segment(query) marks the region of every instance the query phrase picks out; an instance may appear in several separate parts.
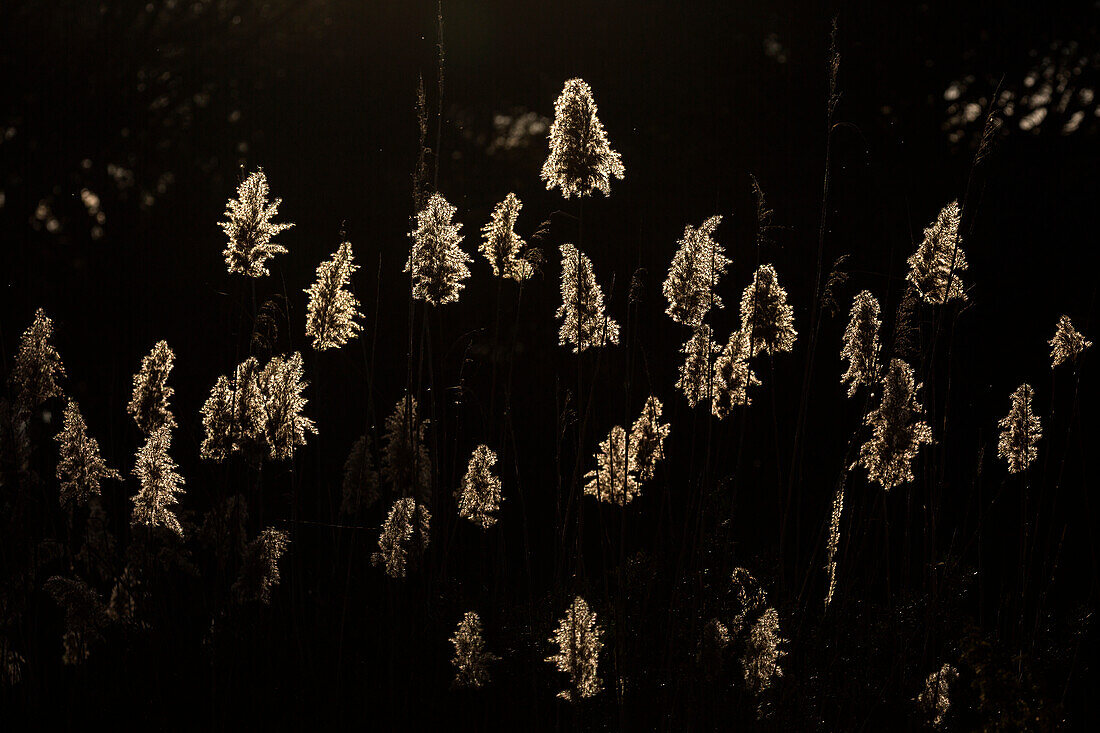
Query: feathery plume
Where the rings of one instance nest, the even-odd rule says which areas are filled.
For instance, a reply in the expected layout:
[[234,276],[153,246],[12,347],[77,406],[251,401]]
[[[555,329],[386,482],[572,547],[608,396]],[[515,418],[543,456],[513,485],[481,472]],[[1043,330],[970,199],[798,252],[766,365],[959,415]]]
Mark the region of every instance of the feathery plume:
[[728,627],[717,618],[712,618],[704,625],[696,657],[697,663],[712,677],[716,676],[721,670],[724,655],[732,640]]
[[281,581],[278,562],[289,546],[289,538],[286,532],[268,526],[246,547],[239,576],[231,589],[239,602],[256,601],[269,605],[271,600],[271,589]]
[[1036,459],[1038,452],[1037,444],[1042,436],[1041,424],[1038,416],[1033,413],[1031,404],[1034,392],[1030,385],[1022,383],[1011,396],[1011,407],[1008,415],[1000,420],[998,424],[1001,429],[998,446],[999,455],[1007,461],[1009,473],[1018,473],[1025,470],[1030,463]]
[[269,452],[264,435],[265,415],[264,396],[260,386],[263,371],[255,357],[249,357],[238,365],[231,380],[224,376],[219,377],[202,409],[202,413],[205,435],[200,451],[204,459],[222,462],[232,453],[240,452],[252,459],[259,459]]
[[611,176],[622,180],[625,172],[619,153],[611,149],[605,130],[597,115],[597,108],[590,86],[580,78],[567,80],[555,104],[555,118],[550,129],[549,141],[550,153],[541,170],[541,176],[548,190],[559,187],[564,198],[587,196],[596,189],[609,196]]
[[827,555],[826,570],[828,577],[828,585],[824,603],[825,609],[829,607],[836,588],[836,575],[837,565],[836,558],[839,547],[840,533],[840,520],[842,515],[844,499],[844,481],[840,481],[833,499],[827,548]]
[[282,199],[277,198],[268,203],[269,189],[265,174],[262,169],[251,174],[238,186],[236,199],[229,198],[224,214],[227,220],[219,223],[229,240],[223,254],[229,272],[256,278],[270,274],[265,264],[272,256],[288,252],[284,246],[271,242],[272,238],[283,231],[292,227],[294,223],[275,223],[270,220],[277,215]]
[[306,433],[318,433],[314,422],[300,413],[308,401],[301,394],[309,383],[303,381],[303,366],[301,353],[295,352],[288,357],[274,356],[268,363],[259,377],[260,389],[263,397],[264,433],[268,446],[270,460],[289,460],[297,447],[306,444]]
[[8,639],[0,636],[0,686],[7,687],[12,687],[21,682],[23,669],[25,662],[25,658],[11,647]]
[[959,228],[961,213],[957,201],[952,201],[943,208],[932,225],[924,230],[924,240],[906,262],[911,266],[906,279],[913,284],[924,301],[930,304],[943,304],[956,299],[963,301],[967,299],[960,276],[968,267],[965,254],[961,247]]
[[767,593],[750,571],[743,567],[737,567],[731,573],[731,586],[737,611],[731,622],[731,633],[739,634],[745,629],[746,619],[767,604]]
[[496,453],[485,445],[479,445],[473,452],[469,461],[467,471],[456,494],[459,515],[484,528],[488,528],[497,522],[496,516],[501,500],[501,480],[493,474],[493,467],[497,461]]
[[879,331],[881,324],[879,303],[869,291],[863,290],[854,297],[850,313],[850,318],[845,330],[843,338],[844,345],[840,353],[841,359],[848,361],[848,367],[841,379],[842,384],[848,383],[848,396],[853,397],[860,385],[870,386],[876,382],[878,377],[878,361],[880,348]]
[[555,315],[563,320],[559,332],[559,342],[563,347],[572,344],[574,354],[590,348],[619,343],[619,324],[606,315],[602,290],[597,283],[590,258],[571,244],[560,245],[562,260],[562,274],[560,287],[562,302]]
[[63,395],[59,382],[66,376],[64,366],[59,354],[52,343],[53,322],[40,307],[36,312],[32,323],[23,333],[9,381],[16,389],[15,403],[22,409],[29,410],[51,398]]
[[752,371],[749,361],[749,341],[744,331],[736,331],[730,334],[729,340],[715,360],[713,377],[714,381],[711,410],[712,414],[719,419],[724,419],[734,407],[751,405],[751,398],[748,393],[750,387],[762,384]]
[[106,626],[107,618],[106,610],[95,590],[82,580],[52,575],[44,584],[44,589],[65,612],[65,630],[63,638],[63,663],[67,665],[78,665],[86,661],[95,645],[102,640],[102,629]]
[[379,476],[375,468],[371,436],[364,434],[353,445],[345,462],[340,517],[354,517],[372,506],[380,497]]
[[666,312],[675,321],[695,328],[700,325],[711,307],[723,308],[723,301],[714,291],[720,277],[724,274],[731,260],[725,256],[723,247],[711,237],[721,220],[722,216],[712,216],[696,228],[686,226],[663,286],[663,292],[669,302]]
[[1075,329],[1068,315],[1062,315],[1057,322],[1055,334],[1048,343],[1052,348],[1051,353],[1052,369],[1065,362],[1075,362],[1080,356],[1093,343],[1085,339],[1084,335]]
[[463,224],[451,222],[457,209],[438,193],[433,193],[427,204],[417,215],[417,227],[410,235],[413,243],[403,272],[411,272],[413,279],[413,297],[437,306],[458,301],[460,292],[465,286],[464,281],[471,275],[467,265],[473,259],[458,246],[464,237],[458,233]]
[[597,675],[599,654],[603,646],[601,639],[602,632],[596,621],[596,616],[582,597],[576,596],[549,641],[558,648],[557,653],[545,659],[560,671],[569,675],[569,688],[558,693],[558,697],[571,702],[596,695],[602,688],[602,682]]
[[65,409],[63,430],[56,436],[59,447],[59,459],[56,472],[60,485],[60,502],[63,508],[71,505],[84,506],[93,495],[100,495],[100,482],[106,479],[122,480],[121,476],[116,470],[108,468],[100,453],[98,442],[87,434],[86,424],[75,401],[70,400]]
[[587,482],[583,489],[585,494],[595,496],[598,500],[624,506],[635,498],[640,492],[640,486],[631,463],[627,444],[628,434],[622,426],[615,425],[605,440],[600,442],[596,456],[597,468],[585,474],[584,478]]
[[510,193],[494,209],[489,223],[482,228],[484,240],[479,249],[491,265],[494,276],[508,278],[520,282],[529,279],[534,273],[534,266],[522,256],[525,245],[524,240],[515,233],[514,228],[522,204],[514,193]]
[[478,613],[466,612],[457,626],[453,637],[448,640],[454,645],[455,651],[452,663],[456,670],[453,686],[461,688],[481,688],[490,681],[488,665],[500,658],[486,650],[486,645],[482,635],[482,625]]
[[628,470],[637,472],[639,481],[649,481],[654,477],[656,466],[664,457],[664,443],[670,433],[670,424],[661,422],[663,406],[656,396],[651,395],[646,401],[640,415],[631,428],[629,439],[630,458]]
[[776,271],[770,263],[760,266],[754,274],[753,283],[743,291],[741,302],[741,331],[751,339],[750,357],[760,353],[772,354],[791,351],[798,335],[793,326],[793,307],[787,304],[787,293],[779,283]]
[[711,327],[704,323],[695,329],[692,336],[681,349],[681,353],[685,355],[685,360],[680,369],[680,376],[675,386],[683,391],[691,407],[695,407],[699,402],[709,397],[712,384],[712,356],[718,349],[717,343],[713,341]]
[[429,533],[431,516],[427,508],[410,497],[396,499],[383,525],[378,542],[379,551],[373,554],[371,558],[373,565],[383,566],[387,575],[392,578],[403,578],[427,548],[430,540]]
[[779,648],[787,641],[780,636],[778,612],[773,608],[767,608],[751,627],[742,660],[742,668],[745,685],[755,695],[759,695],[771,686],[774,679],[783,675],[783,671],[778,661],[787,653]]
[[175,354],[166,341],[160,340],[142,360],[140,371],[134,375],[132,397],[127,407],[127,412],[132,415],[139,429],[147,435],[163,425],[173,429],[177,425],[170,406],[170,400],[174,393],[174,389],[168,385],[168,378],[174,366]]
[[394,410],[385,420],[385,436],[386,444],[383,451],[382,466],[383,475],[398,494],[416,496],[425,502],[431,493],[431,461],[424,441],[427,422],[419,418],[416,398],[408,394],[396,403]]
[[162,527],[183,538],[183,530],[171,507],[178,503],[177,495],[183,492],[184,480],[177,471],[178,466],[168,455],[171,445],[171,432],[167,426],[162,425],[148,435],[144,445],[137,451],[136,462],[133,472],[140,482],[140,489],[133,499],[134,505],[131,518],[131,526]]
[[933,729],[938,729],[942,727],[950,707],[950,686],[957,680],[958,672],[954,666],[945,663],[940,670],[932,673],[925,681],[924,688],[915,700],[917,707],[925,717]]
[[353,254],[350,242],[342,242],[330,260],[322,262],[317,269],[317,280],[305,291],[309,296],[306,318],[306,334],[311,337],[314,349],[318,351],[341,347],[358,334],[363,328],[355,319],[363,316],[358,312],[359,302],[347,288],[352,274],[360,268],[353,261]]
[[865,416],[863,423],[873,428],[873,435],[861,448],[859,462],[867,469],[869,479],[878,483],[887,491],[896,486],[913,480],[912,463],[921,445],[932,442],[932,429],[922,420],[923,412],[916,395],[922,385],[915,383],[913,369],[901,359],[892,359],[883,380],[880,404]]

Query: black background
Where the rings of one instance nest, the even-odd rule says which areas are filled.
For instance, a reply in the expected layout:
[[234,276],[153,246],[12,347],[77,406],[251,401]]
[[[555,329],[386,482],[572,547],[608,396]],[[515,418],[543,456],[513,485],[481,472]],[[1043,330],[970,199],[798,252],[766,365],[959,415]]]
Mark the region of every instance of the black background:
[[[439,189],[457,208],[470,253],[494,204],[512,190],[524,203],[517,229],[527,238],[549,217],[545,272],[523,288],[498,288],[480,255],[460,302],[430,314],[425,367],[414,376],[425,406],[435,395],[438,480],[432,545],[425,571],[400,584],[367,562],[385,509],[375,506],[362,529],[331,529],[346,452],[365,427],[378,428],[406,386],[409,309],[404,265],[411,222],[417,74],[423,75],[433,113],[436,97],[436,4],[328,1],[241,11],[241,22],[189,19],[152,31],[137,23],[145,3],[109,3],[105,14],[78,3],[12,3],[0,10],[3,81],[0,121],[16,131],[0,145],[0,274],[3,278],[0,342],[7,367],[37,306],[54,318],[70,396],[77,400],[109,463],[127,473],[141,437],[123,410],[141,357],[161,338],[177,351],[175,456],[188,483],[180,512],[195,522],[244,475],[199,462],[200,406],[214,381],[248,354],[251,310],[248,284],[225,272],[218,220],[243,171],[262,166],[291,228],[256,297],[287,299],[276,350],[305,352],[310,414],[321,431],[291,464],[264,468],[264,523],[285,527],[296,499],[301,515],[272,606],[235,616],[236,631],[213,652],[201,643],[215,613],[206,578],[182,580],[179,596],[148,635],[116,641],[79,671],[60,666],[60,612],[40,593],[38,636],[27,641],[28,668],[13,707],[72,722],[91,714],[163,721],[271,721],[296,727],[358,720],[383,728],[441,726],[708,728],[753,717],[744,700],[694,682],[690,663],[712,584],[742,564],[764,581],[792,643],[771,726],[805,729],[894,729],[914,725],[910,703],[925,675],[958,656],[967,623],[1024,662],[1057,720],[1085,721],[1095,635],[1082,623],[1096,605],[1093,470],[1095,372],[1086,360],[1076,394],[1070,367],[1050,377],[1047,341],[1062,312],[1095,337],[1097,138],[1088,120],[1076,134],[1008,132],[979,167],[972,167],[981,121],[950,141],[944,92],[957,78],[1016,90],[1052,42],[1078,41],[1080,55],[1098,54],[1095,7],[1053,10],[1044,3],[445,2],[444,79]],[[488,155],[494,113],[528,109],[548,117],[565,79],[586,78],[627,178],[584,203],[583,249],[592,256],[613,316],[630,325],[631,345],[584,357],[585,453],[656,393],[672,425],[668,463],[626,513],[588,503],[582,555],[562,547],[556,523],[556,400],[576,383],[576,357],[557,345],[558,243],[577,240],[577,204],[545,190],[538,176],[546,147]],[[937,344],[951,355],[920,375],[938,441],[918,458],[918,481],[884,496],[858,472],[848,489],[839,604],[821,619],[823,544],[833,489],[863,401],[846,399],[837,352],[851,295],[867,287],[882,300],[887,334],[904,285],[905,261],[942,205],[963,198],[971,302]],[[728,307],[711,317],[720,341],[736,324],[738,300],[757,262],[750,174],[759,178],[779,226],[761,252],[789,291],[800,339],[793,352],[757,366],[764,383],[746,414],[713,423],[673,389],[686,330],[666,317],[660,287],[683,226],[722,213],[718,237],[734,261],[719,290]],[[1055,415],[1040,450],[1045,494],[1029,588],[1044,620],[1021,637],[1002,607],[1018,594],[1019,483],[995,456],[996,425],[1018,383],[1034,385],[1038,413]],[[578,713],[553,698],[559,676],[542,661],[553,626],[573,591],[585,594],[622,642],[628,689],[617,706],[609,655],[600,660],[608,689]],[[353,283],[366,315],[363,341],[317,356],[304,337],[305,289],[344,231],[361,266]],[[848,254],[839,316],[823,320],[813,373],[804,385],[825,157],[826,54],[832,16],[838,16],[841,94],[834,131],[824,261]],[[505,499],[501,525],[485,535],[456,519],[450,493],[477,443],[500,446]],[[449,634],[467,609],[481,612],[490,648],[502,656],[494,688],[470,695],[449,690]],[[608,604],[627,565],[647,578],[635,615],[619,618]],[[105,488],[105,504],[123,545],[134,479]],[[85,186],[100,195],[107,222],[95,239],[78,194]],[[791,477],[795,425],[804,388],[809,396],[803,452]],[[512,441],[508,441],[501,383],[512,350]],[[644,267],[645,301],[628,309],[628,283]],[[112,162],[133,171],[134,185],[119,189],[106,171]],[[568,483],[577,439],[571,428],[561,444]],[[61,228],[49,233],[34,212],[47,200]],[[789,541],[781,556],[777,537],[786,501]],[[932,345],[933,311],[924,311],[921,344]]]

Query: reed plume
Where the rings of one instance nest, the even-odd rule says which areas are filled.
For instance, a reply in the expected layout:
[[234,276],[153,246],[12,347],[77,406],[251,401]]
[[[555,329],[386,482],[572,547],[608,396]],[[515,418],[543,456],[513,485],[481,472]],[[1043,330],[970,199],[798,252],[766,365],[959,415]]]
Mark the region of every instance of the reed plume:
[[932,430],[923,419],[923,410],[917,399],[917,393],[922,385],[916,383],[912,368],[900,359],[892,359],[882,382],[882,395],[879,405],[865,416],[864,423],[872,427],[873,434],[861,448],[859,461],[867,470],[869,479],[878,483],[887,491],[896,486],[913,480],[912,463],[921,445],[932,443]]
[[385,444],[382,461],[383,476],[398,494],[404,496],[415,496],[425,502],[431,494],[431,479],[432,465],[424,439],[428,423],[419,417],[416,399],[410,394],[396,402],[394,410],[385,420]]
[[779,283],[776,271],[771,264],[760,265],[754,274],[752,283],[743,292],[741,302],[741,332],[750,339],[750,357],[763,353],[772,354],[791,351],[798,335],[793,326],[793,307],[787,303],[787,293]]
[[725,272],[731,261],[725,256],[723,247],[711,237],[721,220],[722,216],[712,216],[696,228],[686,225],[663,286],[663,292],[670,304],[665,312],[675,321],[695,328],[702,324],[704,318],[712,307],[723,308],[723,301],[714,291],[720,278]]
[[958,679],[958,670],[946,662],[939,670],[929,675],[925,681],[923,691],[914,699],[919,710],[933,729],[941,729],[951,706],[950,695],[950,686]]
[[317,280],[305,291],[309,296],[306,317],[306,334],[311,337],[313,348],[318,351],[341,347],[357,336],[362,327],[355,319],[363,317],[358,311],[359,302],[348,289],[351,275],[360,268],[354,264],[351,242],[342,242],[330,260],[322,262],[316,270]]
[[607,438],[599,443],[599,447],[595,457],[597,465],[596,469],[585,474],[584,493],[596,497],[599,501],[618,504],[624,506],[635,498],[640,492],[640,485],[635,474],[627,444],[628,434],[622,426],[616,425],[611,430]]
[[592,263],[588,256],[569,243],[560,246],[562,261],[561,291],[562,303],[556,313],[556,317],[563,319],[559,332],[559,343],[563,346],[572,345],[574,353],[597,347],[619,343],[619,324],[605,314],[603,293],[595,278]]
[[380,497],[379,475],[375,468],[371,436],[364,434],[353,445],[345,461],[340,512],[341,517],[355,517],[371,507]]
[[695,329],[691,338],[680,348],[685,359],[679,370],[680,376],[675,386],[684,392],[690,406],[694,408],[699,402],[711,398],[710,390],[712,386],[712,356],[717,350],[718,346],[712,337],[712,330],[709,324],[703,323]]
[[479,615],[475,612],[466,612],[458,624],[453,636],[448,640],[453,644],[455,649],[452,664],[456,670],[453,685],[458,688],[480,689],[490,681],[488,666],[501,658],[487,651],[485,642],[482,635],[482,625]]
[[549,141],[550,153],[540,172],[547,189],[560,188],[565,199],[590,195],[595,189],[609,196],[611,178],[623,179],[625,171],[619,154],[611,149],[605,130],[597,115],[597,108],[590,86],[582,79],[574,78],[566,82],[555,104],[555,118],[550,129]]
[[742,672],[746,688],[755,695],[759,696],[772,685],[775,678],[783,676],[783,670],[779,663],[781,658],[787,653],[780,648],[787,641],[780,636],[778,612],[773,608],[767,608],[754,623],[749,632],[742,658]]
[[665,458],[664,443],[670,434],[671,424],[661,422],[663,407],[659,399],[652,395],[647,399],[639,416],[632,426],[629,437],[629,470],[636,471],[639,481],[649,481],[654,477],[657,464]]
[[1056,325],[1056,331],[1052,339],[1048,342],[1051,347],[1051,353],[1052,369],[1064,363],[1075,362],[1087,348],[1092,345],[1073,325],[1068,315],[1062,315]]
[[232,588],[235,598],[240,602],[257,601],[265,605],[271,604],[271,591],[281,580],[278,562],[287,549],[290,540],[286,532],[267,526],[246,548],[239,575]]
[[881,324],[879,303],[869,291],[865,290],[857,294],[853,300],[849,320],[844,333],[842,349],[840,353],[841,359],[848,361],[848,366],[840,382],[848,385],[848,396],[853,397],[860,385],[871,386],[877,382],[879,369],[878,361],[880,352],[879,331]]
[[430,538],[429,533],[431,517],[427,508],[409,496],[395,500],[383,525],[378,541],[379,551],[371,555],[371,562],[377,566],[382,566],[387,575],[392,578],[404,578],[409,570],[413,568],[428,546]]
[[308,401],[301,395],[308,383],[303,381],[303,366],[301,353],[295,352],[288,357],[274,356],[265,367],[259,378],[260,389],[263,400],[263,416],[264,436],[267,442],[269,458],[273,460],[289,460],[298,446],[306,444],[306,433],[318,433],[314,422],[301,414]]
[[837,554],[839,549],[840,533],[840,522],[843,510],[844,500],[844,485],[843,480],[838,486],[833,498],[827,545],[826,571],[828,578],[828,583],[824,603],[825,609],[829,608],[835,592],[837,580]]
[[511,279],[520,282],[529,279],[534,273],[534,266],[523,256],[526,242],[513,231],[522,204],[514,193],[509,193],[493,210],[490,221],[482,228],[483,240],[479,249],[491,265],[494,276]]
[[460,292],[465,286],[464,281],[471,275],[467,264],[473,259],[458,246],[464,237],[458,233],[463,224],[451,222],[457,209],[438,193],[433,193],[425,206],[417,214],[417,228],[409,234],[413,243],[404,270],[413,274],[413,297],[437,306],[458,301]]
[[178,466],[169,455],[171,444],[171,431],[165,424],[148,434],[144,444],[137,452],[133,472],[140,482],[139,492],[133,498],[133,509],[131,517],[131,526],[141,526],[166,529],[183,539],[183,530],[171,507],[178,503],[178,495],[183,492],[184,479],[177,473]]
[[58,576],[51,576],[42,587],[65,612],[62,661],[66,665],[79,665],[87,660],[93,648],[103,640],[102,633],[107,624],[106,610],[96,591],[82,580]]
[[265,174],[262,169],[252,173],[238,186],[236,199],[232,198],[228,200],[224,214],[227,219],[219,224],[228,238],[228,242],[223,254],[229,272],[256,278],[270,274],[265,263],[274,256],[288,251],[284,246],[272,242],[273,237],[295,225],[291,223],[276,223],[271,220],[278,212],[282,199],[277,198],[269,202],[269,188]]
[[236,367],[232,380],[223,375],[218,377],[212,390],[202,409],[202,417],[205,433],[200,452],[204,459],[222,462],[232,453],[242,453],[251,460],[259,460],[268,453],[264,432],[264,398],[261,386],[262,371],[256,357],[249,357]]
[[1042,436],[1040,418],[1033,412],[1031,404],[1034,392],[1030,385],[1022,383],[1011,396],[1011,406],[1008,415],[1001,419],[998,424],[1001,429],[998,446],[999,455],[1007,461],[1009,473],[1018,473],[1024,471],[1030,463],[1036,459],[1038,454],[1037,445]]
[[66,375],[62,360],[52,342],[53,334],[53,322],[45,313],[40,307],[35,313],[32,324],[23,332],[13,368],[9,376],[9,382],[16,390],[16,410],[30,410],[51,398],[63,396],[59,383]]
[[485,445],[479,445],[474,450],[469,461],[467,471],[456,494],[459,515],[485,529],[496,523],[501,500],[501,480],[492,472],[497,460],[496,453]]
[[147,435],[163,425],[174,429],[177,424],[171,409],[170,401],[175,389],[168,385],[168,378],[174,366],[175,354],[165,341],[160,340],[142,360],[140,371],[134,375],[132,397],[127,407],[127,411],[133,418],[140,430]]
[[92,497],[100,495],[100,484],[105,479],[122,480],[118,471],[108,468],[100,453],[98,442],[87,434],[86,424],[75,401],[70,400],[65,408],[63,429],[56,437],[59,447],[59,458],[56,473],[60,486],[60,502],[63,507],[86,505]]
[[953,300],[966,301],[966,297],[960,275],[968,269],[965,253],[961,247],[961,237],[959,231],[961,212],[957,202],[952,201],[942,209],[934,223],[924,230],[924,237],[916,252],[906,261],[911,268],[906,278],[917,290],[920,296],[926,303],[942,305]]
[[595,696],[602,688],[602,682],[598,676],[598,658],[603,646],[601,639],[602,632],[597,623],[596,614],[590,611],[588,604],[582,597],[576,595],[549,642],[557,647],[557,652],[544,660],[555,666],[557,670],[569,676],[569,687],[558,693],[558,697],[571,702]]
[[736,406],[748,406],[752,404],[748,391],[750,387],[762,385],[760,381],[752,370],[749,361],[749,339],[743,330],[732,332],[729,339],[715,360],[713,375],[713,392],[711,402],[711,413],[719,419],[724,419]]

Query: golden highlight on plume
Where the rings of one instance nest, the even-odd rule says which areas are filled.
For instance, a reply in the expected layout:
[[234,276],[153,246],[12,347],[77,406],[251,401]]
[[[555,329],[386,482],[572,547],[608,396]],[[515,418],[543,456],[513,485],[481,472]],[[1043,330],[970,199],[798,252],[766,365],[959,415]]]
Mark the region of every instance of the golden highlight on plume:
[[872,427],[873,434],[861,448],[859,461],[867,470],[869,479],[879,484],[887,491],[896,486],[913,480],[912,463],[921,445],[932,443],[932,430],[923,419],[923,410],[916,397],[921,385],[916,383],[912,368],[901,359],[892,359],[882,382],[882,393],[879,405],[865,416],[864,423]]
[[953,300],[967,300],[960,275],[968,269],[965,253],[961,247],[961,236],[959,232],[961,212],[957,202],[952,201],[943,208],[932,225],[924,230],[924,238],[916,251],[907,261],[910,268],[907,278],[915,287],[923,300],[930,304],[944,304]]
[[348,289],[351,275],[360,268],[354,264],[351,243],[346,241],[341,243],[331,259],[323,262],[316,268],[317,280],[305,291],[309,296],[306,315],[306,334],[311,337],[314,349],[319,351],[343,346],[363,329],[356,319],[363,316],[358,312],[359,302]]
[[1007,461],[1009,473],[1018,473],[1023,471],[1037,458],[1038,452],[1037,444],[1043,435],[1039,418],[1032,410],[1032,399],[1035,393],[1030,385],[1022,383],[1011,396],[1011,406],[1008,415],[1001,419],[998,424],[1001,429],[998,445],[998,454]]
[[563,346],[572,345],[574,354],[589,349],[619,343],[619,324],[606,315],[602,290],[596,281],[592,263],[588,256],[569,243],[560,246],[562,261],[561,291],[562,303],[555,314],[557,318],[563,319],[559,332],[559,343]]
[[227,220],[219,223],[229,240],[223,254],[229,273],[255,278],[270,275],[265,262],[274,256],[288,251],[284,246],[272,242],[273,237],[295,225],[291,223],[275,223],[270,220],[277,215],[282,199],[277,198],[269,202],[269,188],[265,174],[262,169],[250,174],[238,187],[236,199],[232,198],[228,200],[224,214]]
[[584,80],[577,78],[567,81],[555,104],[555,118],[549,136],[550,153],[542,168],[541,175],[547,189],[560,188],[565,199],[590,195],[595,189],[609,196],[611,178],[623,179],[625,171],[619,154],[611,149],[605,130],[597,115],[597,107],[590,87]]
[[719,280],[732,261],[724,255],[724,248],[711,237],[721,220],[722,216],[712,216],[696,228],[686,225],[663,286],[663,292],[669,303],[666,313],[675,321],[693,327],[698,327],[712,307],[723,308],[722,299],[714,292]]
[[412,243],[409,257],[405,265],[404,272],[411,272],[413,281],[413,297],[437,306],[458,301],[460,292],[465,286],[465,281],[470,275],[468,264],[473,259],[459,246],[464,236],[459,234],[462,224],[451,222],[457,209],[438,193],[433,193],[424,208],[417,213],[417,227],[410,235]]
[[603,646],[601,639],[602,632],[597,623],[596,614],[591,611],[586,601],[580,596],[575,596],[549,642],[557,648],[557,652],[544,660],[555,666],[558,671],[568,675],[568,688],[559,692],[557,696],[567,701],[574,702],[595,696],[602,690],[602,682],[598,675],[598,659]]
[[143,358],[140,370],[133,378],[133,392],[127,410],[143,433],[147,435],[163,425],[174,429],[177,425],[169,401],[174,394],[174,389],[168,385],[168,378],[174,366],[175,354],[165,341],[161,340],[153,348],[150,353]]

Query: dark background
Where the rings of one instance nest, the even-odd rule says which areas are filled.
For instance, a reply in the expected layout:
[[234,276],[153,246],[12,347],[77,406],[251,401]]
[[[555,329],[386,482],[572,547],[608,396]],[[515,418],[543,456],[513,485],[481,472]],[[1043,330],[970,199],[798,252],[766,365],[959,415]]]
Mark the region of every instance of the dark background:
[[[225,272],[219,219],[243,172],[262,166],[291,228],[256,296],[285,304],[275,350],[305,352],[310,414],[321,432],[290,464],[265,468],[263,522],[287,528],[293,501],[301,515],[272,606],[235,614],[228,638],[203,644],[218,609],[203,578],[181,581],[180,597],[146,635],[112,642],[81,669],[61,668],[59,611],[40,593],[41,628],[27,637],[25,682],[3,693],[23,709],[72,722],[90,714],[165,721],[272,720],[296,727],[358,720],[388,729],[443,724],[707,729],[753,717],[743,698],[696,682],[690,664],[712,586],[741,564],[765,582],[791,644],[771,726],[802,729],[907,728],[922,679],[980,638],[992,644],[1034,704],[1075,726],[1087,719],[1095,649],[1096,576],[1092,484],[1094,369],[1049,371],[1048,341],[1062,312],[1095,338],[1097,107],[1078,98],[1028,131],[1010,117],[982,165],[972,165],[993,88],[1024,96],[1032,68],[1076,68],[1071,87],[1094,89],[1100,61],[1095,6],[1007,3],[484,2],[445,2],[443,109],[438,179],[473,252],[492,207],[511,190],[525,203],[516,229],[528,239],[549,218],[545,272],[522,289],[497,286],[479,254],[460,302],[432,313],[414,377],[425,408],[435,398],[436,521],[425,571],[399,584],[368,564],[389,495],[358,529],[331,529],[346,452],[365,427],[376,431],[406,386],[409,313],[404,265],[412,204],[417,74],[423,75],[432,113],[437,102],[436,4],[307,0],[296,3],[156,3],[10,2],[0,9],[0,272],[3,282],[0,335],[5,371],[37,306],[53,317],[67,381],[109,463],[127,474],[141,437],[124,410],[140,359],[161,338],[177,351],[174,454],[188,482],[180,513],[195,523],[241,476],[199,461],[200,407],[214,381],[247,355],[252,324],[247,284]],[[546,142],[490,153],[494,115],[531,111],[549,118],[564,80],[586,78],[627,178],[584,203],[583,249],[592,256],[613,316],[630,328],[628,345],[583,358],[584,464],[612,424],[634,419],[648,393],[660,396],[673,429],[666,466],[625,514],[589,503],[580,556],[558,535],[555,451],[559,400],[576,382],[576,357],[557,346],[558,243],[577,240],[577,204],[545,190],[538,177]],[[937,443],[918,458],[918,480],[883,497],[858,471],[848,488],[837,605],[821,618],[823,546],[834,485],[864,405],[844,397],[837,354],[851,296],[867,287],[882,301],[887,335],[904,285],[905,261],[942,205],[963,200],[971,302],[936,343],[950,356],[917,366]],[[761,251],[789,292],[800,337],[793,353],[756,367],[764,383],[746,413],[713,423],[673,389],[686,330],[666,317],[660,287],[684,225],[722,213],[718,237],[734,261],[719,290],[728,306],[710,318],[721,342],[736,323],[738,300],[757,263],[750,173],[760,181],[779,227]],[[578,713],[552,698],[560,677],[542,662],[553,625],[573,592],[585,593],[616,638],[626,681],[621,705],[612,691],[610,655],[601,660],[607,690]],[[1033,384],[1045,428],[1034,554],[1027,560],[1026,631],[1017,626],[1021,482],[1008,479],[996,453],[996,424],[1021,381]],[[360,342],[317,356],[304,336],[305,289],[344,231],[355,249],[366,330]],[[825,158],[828,38],[832,17],[838,16],[839,92],[825,233],[824,266],[847,253],[839,316],[825,317],[810,382],[805,382]],[[450,494],[477,443],[499,445],[506,500],[500,526],[486,534],[458,522]],[[467,609],[480,611],[490,648],[503,657],[490,690],[468,696],[449,690],[449,634]],[[135,481],[107,486],[104,502],[123,546]],[[981,105],[977,122],[959,128],[952,103]],[[800,455],[792,455],[802,392],[809,396]],[[561,444],[568,483],[577,441],[572,426]],[[609,601],[622,587],[639,594],[624,616]],[[638,267],[647,295],[628,307],[627,288]],[[934,341],[934,312],[921,311],[924,354]],[[81,204],[81,188],[99,196],[102,224]],[[1063,127],[1078,108],[1086,115],[1072,134]],[[781,552],[777,535],[787,507],[787,540]],[[960,79],[966,87],[958,101],[944,95]]]

